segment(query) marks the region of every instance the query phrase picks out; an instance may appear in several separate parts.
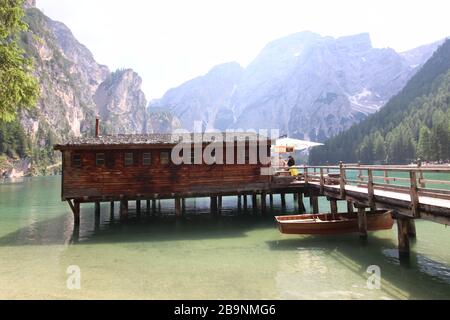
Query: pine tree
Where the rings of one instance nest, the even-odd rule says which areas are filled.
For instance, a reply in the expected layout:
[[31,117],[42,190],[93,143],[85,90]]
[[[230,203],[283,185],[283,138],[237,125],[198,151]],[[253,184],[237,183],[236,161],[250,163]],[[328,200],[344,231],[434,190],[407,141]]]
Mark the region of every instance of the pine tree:
[[430,139],[430,131],[427,126],[422,126],[420,130],[420,134],[418,143],[417,152],[418,157],[422,160],[431,160]]
[[18,45],[18,38],[19,34],[27,29],[26,25],[22,20],[24,16],[23,0],[0,0],[0,121],[10,122],[14,120],[19,108],[30,108],[36,105],[37,100],[39,93],[39,89],[37,79],[33,77],[31,68],[32,64],[31,59],[26,58],[24,50]]
[[374,161],[384,163],[386,160],[386,151],[385,142],[383,137],[380,132],[377,131],[374,136],[373,141],[373,149]]

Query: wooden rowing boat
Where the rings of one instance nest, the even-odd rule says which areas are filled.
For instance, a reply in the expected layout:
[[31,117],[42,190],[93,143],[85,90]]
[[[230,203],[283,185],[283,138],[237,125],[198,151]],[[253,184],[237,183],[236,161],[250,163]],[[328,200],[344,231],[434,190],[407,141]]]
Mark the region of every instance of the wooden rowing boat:
[[[334,234],[355,233],[359,231],[358,224],[358,218],[357,214],[351,213],[345,214],[312,214],[288,216],[275,216],[280,232],[284,234],[294,234],[311,235],[320,234],[324,235],[329,234]],[[391,211],[382,210],[382,211],[367,212],[367,231],[389,230],[393,228],[394,222]]]

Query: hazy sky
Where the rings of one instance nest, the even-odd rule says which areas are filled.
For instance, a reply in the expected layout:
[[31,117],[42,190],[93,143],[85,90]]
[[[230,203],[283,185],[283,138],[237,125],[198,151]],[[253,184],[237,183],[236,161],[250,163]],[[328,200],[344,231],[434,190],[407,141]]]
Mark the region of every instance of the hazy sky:
[[192,78],[207,73],[211,67],[224,62],[236,61],[245,67],[269,41],[297,32],[307,30],[334,37],[369,32],[375,47],[389,47],[402,51],[450,36],[450,24],[448,16],[450,9],[450,0],[428,0],[424,1],[402,0],[271,0],[158,0],[37,0],[37,6],[53,19],[64,22],[73,32],[76,37],[91,50],[98,62],[109,66],[112,70],[118,68],[132,68],[143,77],[143,89],[148,99],[159,98],[168,90]]

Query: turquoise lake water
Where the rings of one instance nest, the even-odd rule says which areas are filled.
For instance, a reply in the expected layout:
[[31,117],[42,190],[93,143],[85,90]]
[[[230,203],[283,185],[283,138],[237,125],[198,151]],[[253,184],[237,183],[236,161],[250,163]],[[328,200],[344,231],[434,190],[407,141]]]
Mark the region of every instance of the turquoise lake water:
[[[288,196],[288,206],[286,210],[281,209],[279,197],[275,197],[275,209],[264,217],[237,212],[237,198],[225,198],[223,217],[208,216],[208,199],[188,200],[186,217],[177,220],[173,217],[174,207],[173,202],[162,202],[163,217],[131,214],[127,221],[121,221],[117,212],[112,218],[108,206],[102,206],[100,225],[95,226],[93,205],[83,205],[80,232],[74,232],[72,214],[67,204],[60,201],[60,177],[44,177],[0,184],[0,299],[253,299],[450,299],[450,230],[441,225],[423,221],[417,221],[418,239],[411,244],[413,252],[409,264],[398,260],[396,229],[370,234],[367,242],[363,242],[357,235],[331,236],[290,236],[279,234],[272,215],[295,213],[292,196]],[[373,265],[381,267],[381,290],[370,290],[367,286],[367,268]],[[81,271],[81,290],[67,289],[67,268],[77,265]],[[327,200],[321,199],[321,211],[329,211]]]

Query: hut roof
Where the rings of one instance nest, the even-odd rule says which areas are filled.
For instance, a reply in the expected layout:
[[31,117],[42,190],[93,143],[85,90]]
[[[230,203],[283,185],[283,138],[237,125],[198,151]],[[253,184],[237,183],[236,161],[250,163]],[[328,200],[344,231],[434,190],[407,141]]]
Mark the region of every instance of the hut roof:
[[149,134],[127,135],[123,134],[117,135],[111,135],[95,137],[80,137],[71,139],[63,144],[58,144],[54,146],[54,150],[60,150],[81,147],[121,147],[163,145],[172,146],[184,142],[191,143],[196,142],[200,142],[207,144],[216,141],[230,142],[243,141],[257,142],[260,141],[270,141],[270,139],[264,136],[255,133],[241,132],[233,132],[219,133],[215,133],[193,134],[194,133],[184,134]]

